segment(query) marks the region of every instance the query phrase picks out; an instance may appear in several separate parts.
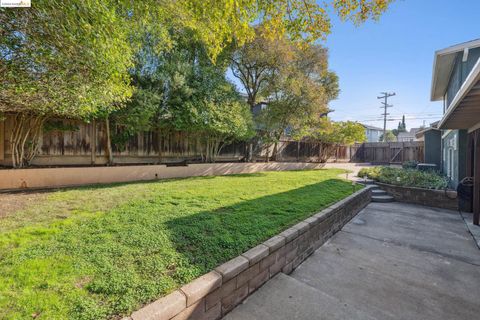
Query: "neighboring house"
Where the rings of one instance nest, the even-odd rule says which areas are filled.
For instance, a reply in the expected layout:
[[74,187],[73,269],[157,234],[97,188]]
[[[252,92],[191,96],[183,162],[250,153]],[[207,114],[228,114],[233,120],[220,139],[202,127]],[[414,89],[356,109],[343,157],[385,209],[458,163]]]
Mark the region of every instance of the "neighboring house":
[[434,164],[440,169],[442,164],[441,159],[441,146],[442,142],[441,137],[441,131],[437,128],[438,124],[438,121],[431,124],[430,123],[430,127],[424,128],[418,131],[415,135],[417,141],[424,141],[424,162],[430,164]]
[[416,133],[422,129],[420,128],[411,128],[410,131],[406,132],[402,132],[398,133],[397,137],[397,141],[400,142],[405,142],[418,141],[416,137]]
[[434,61],[431,94],[431,101],[443,101],[443,110],[444,114],[438,125],[438,129],[442,129],[441,146],[442,171],[451,178],[455,187],[464,177],[474,177],[474,193],[472,202],[474,213],[474,223],[478,225],[480,217],[480,58],[480,39],[456,45],[436,52]]
[[381,137],[383,133],[383,129],[372,126],[361,124],[365,129],[366,136],[367,140],[367,142],[379,142]]

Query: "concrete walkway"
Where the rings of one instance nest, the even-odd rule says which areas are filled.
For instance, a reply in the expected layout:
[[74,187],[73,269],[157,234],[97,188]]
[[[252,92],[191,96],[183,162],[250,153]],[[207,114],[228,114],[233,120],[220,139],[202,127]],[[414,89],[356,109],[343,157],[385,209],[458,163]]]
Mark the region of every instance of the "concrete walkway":
[[224,318],[230,320],[326,319],[406,319],[438,320],[447,319],[464,320],[480,319],[480,252],[461,217],[457,212],[400,203],[371,203],[327,243],[319,249],[290,275],[279,274]]

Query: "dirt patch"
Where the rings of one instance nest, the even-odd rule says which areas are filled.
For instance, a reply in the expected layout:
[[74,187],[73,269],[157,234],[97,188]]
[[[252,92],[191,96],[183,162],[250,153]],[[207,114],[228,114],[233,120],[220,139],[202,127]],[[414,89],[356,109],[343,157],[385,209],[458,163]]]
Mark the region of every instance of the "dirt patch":
[[13,215],[14,213],[36,204],[36,202],[41,200],[45,198],[47,194],[41,193],[34,193],[24,192],[26,193],[0,194],[0,219]]

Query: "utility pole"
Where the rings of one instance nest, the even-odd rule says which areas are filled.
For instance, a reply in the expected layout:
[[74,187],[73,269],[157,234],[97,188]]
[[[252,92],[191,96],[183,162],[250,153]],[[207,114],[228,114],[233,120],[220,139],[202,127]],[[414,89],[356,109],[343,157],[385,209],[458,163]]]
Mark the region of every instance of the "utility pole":
[[384,117],[384,121],[383,138],[384,143],[386,140],[386,127],[387,115],[389,115],[389,113],[387,113],[387,109],[394,106],[388,104],[388,98],[396,95],[393,91],[393,93],[381,92],[382,96],[376,98],[379,99],[384,99],[384,102],[382,102],[383,106],[380,108],[384,108],[384,112],[381,115],[385,116]]

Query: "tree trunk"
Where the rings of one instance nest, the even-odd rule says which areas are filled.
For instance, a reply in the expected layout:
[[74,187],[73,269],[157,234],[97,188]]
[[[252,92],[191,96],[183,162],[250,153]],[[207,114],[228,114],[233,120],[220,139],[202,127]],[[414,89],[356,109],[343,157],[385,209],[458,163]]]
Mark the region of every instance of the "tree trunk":
[[113,157],[111,141],[110,124],[108,116],[107,116],[105,120],[106,136],[107,140],[106,143],[106,149],[107,163],[108,165],[112,165],[113,163]]
[[29,165],[36,155],[38,151],[40,135],[46,118],[45,116],[31,115],[23,113],[19,113],[14,116],[12,127],[10,134],[10,144],[12,163],[13,168],[21,168]]
[[248,144],[248,151],[247,162],[252,162],[253,160],[253,142],[251,139]]

